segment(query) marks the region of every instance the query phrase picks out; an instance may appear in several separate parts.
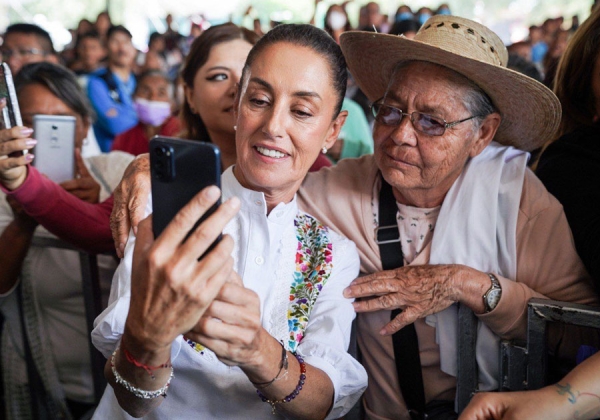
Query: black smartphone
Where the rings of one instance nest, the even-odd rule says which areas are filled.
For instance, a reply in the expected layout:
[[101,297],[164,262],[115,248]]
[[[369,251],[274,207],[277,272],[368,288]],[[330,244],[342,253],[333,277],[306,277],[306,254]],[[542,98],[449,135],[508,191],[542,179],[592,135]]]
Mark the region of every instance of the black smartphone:
[[[179,211],[199,192],[206,187],[213,185],[221,188],[221,158],[219,149],[215,144],[169,137],[156,136],[149,142],[150,150],[151,180],[153,216],[153,236],[158,237]],[[184,242],[200,223],[216,211],[221,201],[219,200],[199,219],[185,237]],[[206,254],[220,241],[220,237],[207,249]]]
[[34,149],[35,159],[32,164],[43,174],[53,181],[57,183],[73,179],[75,176],[75,164],[74,155],[76,122],[76,118],[72,116],[52,115],[33,115],[34,134],[38,142]]
[[[0,129],[9,129],[16,126],[21,126],[23,125],[12,75],[9,67],[7,63],[4,62],[0,64],[0,99],[5,98],[6,100],[6,106],[1,110],[2,116]],[[15,157],[26,154],[26,150],[23,151],[11,153],[10,156]]]

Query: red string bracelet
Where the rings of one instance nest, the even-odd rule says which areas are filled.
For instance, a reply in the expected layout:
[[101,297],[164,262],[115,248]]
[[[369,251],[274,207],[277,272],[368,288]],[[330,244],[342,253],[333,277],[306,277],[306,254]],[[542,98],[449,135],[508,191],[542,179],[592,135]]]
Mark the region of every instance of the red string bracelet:
[[153,372],[155,370],[165,368],[171,368],[172,366],[170,360],[163,364],[156,366],[150,366],[142,363],[136,360],[134,356],[126,349],[121,345],[121,347],[125,355],[127,361],[137,367],[143,368],[151,377],[154,381],[156,378]]

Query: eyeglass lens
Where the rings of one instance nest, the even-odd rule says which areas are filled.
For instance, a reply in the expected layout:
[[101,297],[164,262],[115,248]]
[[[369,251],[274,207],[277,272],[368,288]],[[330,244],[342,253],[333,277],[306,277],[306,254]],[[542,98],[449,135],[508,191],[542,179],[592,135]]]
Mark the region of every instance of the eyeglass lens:
[[372,108],[376,120],[385,125],[396,126],[400,124],[402,119],[405,115],[409,116],[415,129],[428,135],[441,136],[445,131],[445,123],[437,118],[431,115],[418,112],[409,113],[404,113],[397,108],[382,104],[374,104]]
[[0,53],[3,57],[4,60],[6,60],[13,56],[22,57],[28,57],[32,55],[40,55],[44,53],[40,50],[35,48],[31,48],[29,49],[17,49],[13,50],[7,49],[0,49]]

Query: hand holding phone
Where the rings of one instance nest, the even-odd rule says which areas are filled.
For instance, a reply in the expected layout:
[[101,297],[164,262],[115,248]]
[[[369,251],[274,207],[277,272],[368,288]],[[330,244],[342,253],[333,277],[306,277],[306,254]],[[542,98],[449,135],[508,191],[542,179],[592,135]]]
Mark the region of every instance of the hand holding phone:
[[[153,214],[153,229],[155,237],[158,237],[179,211],[199,192],[207,186],[214,185],[220,188],[221,169],[219,148],[213,144],[181,139],[156,136],[150,142],[150,156]],[[184,242],[200,223],[216,211],[220,203],[220,199],[198,220],[188,233]],[[219,241],[219,237],[205,253],[210,252]]]
[[[23,125],[12,75],[8,64],[4,62],[0,64],[0,99],[4,99],[5,104],[0,111],[1,111],[2,116],[0,129],[8,129]],[[16,157],[21,156],[27,153],[26,149],[11,153],[8,157]]]

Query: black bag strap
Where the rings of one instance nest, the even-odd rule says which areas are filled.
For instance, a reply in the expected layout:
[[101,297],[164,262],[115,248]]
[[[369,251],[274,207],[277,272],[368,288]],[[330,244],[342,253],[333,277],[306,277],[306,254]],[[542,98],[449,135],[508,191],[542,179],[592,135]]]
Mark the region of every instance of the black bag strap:
[[[409,324],[392,336],[397,374],[402,395],[412,419],[420,419],[424,417],[425,400],[418,341],[414,324]],[[404,262],[397,219],[397,206],[391,185],[381,177],[381,188],[379,198],[379,226],[376,231],[376,240],[379,247],[383,270],[389,270],[403,266]],[[395,318],[402,310],[394,309],[391,315],[391,319]]]

